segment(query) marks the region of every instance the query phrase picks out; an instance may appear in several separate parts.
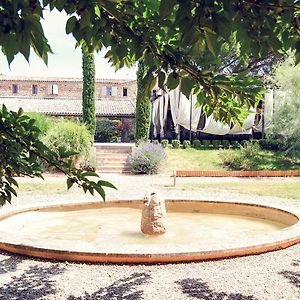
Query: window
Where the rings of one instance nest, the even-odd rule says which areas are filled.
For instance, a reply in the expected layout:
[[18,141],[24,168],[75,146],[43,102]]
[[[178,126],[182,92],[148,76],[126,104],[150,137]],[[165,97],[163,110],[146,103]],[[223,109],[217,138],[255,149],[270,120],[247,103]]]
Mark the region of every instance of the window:
[[157,94],[157,90],[153,90],[152,93],[153,96],[156,96]]
[[13,84],[12,87],[12,92],[13,94],[17,94],[18,92],[18,85],[17,84]]
[[112,87],[106,87],[106,96],[112,96]]
[[128,89],[127,88],[123,88],[123,95],[124,97],[128,96]]
[[58,93],[58,85],[54,84],[53,85],[49,85],[48,88],[48,94],[55,95],[59,94]]
[[33,86],[32,84],[32,94],[38,94],[38,86],[34,84]]

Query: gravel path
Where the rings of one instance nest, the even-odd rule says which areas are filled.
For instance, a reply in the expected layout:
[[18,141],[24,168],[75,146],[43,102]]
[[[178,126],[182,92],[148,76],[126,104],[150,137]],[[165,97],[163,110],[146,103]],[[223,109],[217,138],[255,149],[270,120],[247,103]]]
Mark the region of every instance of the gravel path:
[[[84,264],[61,262],[52,262],[29,258],[0,252],[0,299],[66,299],[70,300],[89,299],[99,299],[103,300],[118,299],[190,299],[223,300],[289,299],[293,300],[300,299],[300,244],[284,250],[260,255],[216,261],[181,264],[142,265],[132,265]],[[106,175],[105,178],[113,182],[119,187],[119,191],[110,190],[107,195],[107,199],[138,198],[149,192],[160,191],[164,197],[190,197],[202,199],[234,200],[247,201],[253,200],[253,196],[225,192],[218,190],[204,189],[182,190],[180,183],[176,188],[172,187],[172,179],[167,176],[148,176]],[[89,199],[95,199],[90,196],[86,196],[73,189],[69,194],[30,195],[25,192],[20,194],[11,206],[5,206],[1,210],[9,210],[15,207],[39,202],[74,201]],[[283,199],[274,197],[255,197],[256,200],[266,204],[279,203],[288,207],[300,208],[300,202],[296,200]],[[179,178],[182,184],[217,181],[235,181],[244,180],[255,184],[256,179],[243,179]],[[64,179],[60,177],[48,177],[45,182],[59,183]],[[20,178],[21,183],[39,181],[36,179]],[[268,179],[273,180],[275,185],[278,180],[296,181],[300,183],[300,179]]]

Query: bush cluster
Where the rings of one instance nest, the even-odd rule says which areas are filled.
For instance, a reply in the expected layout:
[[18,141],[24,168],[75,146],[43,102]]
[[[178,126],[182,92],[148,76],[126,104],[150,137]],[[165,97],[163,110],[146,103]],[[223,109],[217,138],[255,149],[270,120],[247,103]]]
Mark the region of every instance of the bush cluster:
[[260,148],[258,143],[256,142],[246,141],[248,142],[245,142],[243,147],[241,147],[239,151],[237,151],[225,150],[220,153],[221,161],[222,164],[232,170],[253,170],[259,164],[260,158],[259,154]]
[[283,139],[276,138],[278,139],[272,138],[269,138],[265,139],[259,140],[259,144],[261,149],[267,150],[278,151],[282,151],[286,150],[286,146]]
[[132,173],[137,174],[157,174],[161,165],[161,164],[166,157],[163,147],[161,145],[145,142],[138,147],[130,156],[129,161],[130,168]]
[[[73,151],[79,153],[71,158],[74,166],[80,160],[82,160],[82,167],[84,164],[84,169],[93,168],[95,167],[95,163],[92,160],[89,153],[92,141],[92,139],[85,125],[83,125],[78,122],[73,121],[69,120],[60,120],[52,118],[40,113],[26,113],[26,115],[35,120],[34,126],[38,128],[40,132],[39,136],[48,148],[58,154],[60,148],[65,148],[66,151]],[[39,159],[39,162],[44,171],[50,170],[51,168],[46,162]]]
[[28,112],[24,114],[33,119],[35,120],[34,126],[38,128],[40,132],[40,136],[41,136],[45,135],[47,131],[55,122],[53,118],[49,117],[44,114],[39,113],[35,112]]
[[105,119],[101,120],[97,120],[96,122],[96,126],[95,139],[97,142],[105,142],[109,143],[112,142],[116,142],[119,140],[117,139],[121,137],[122,126],[122,122],[119,120],[112,120]]
[[51,150],[57,153],[59,152],[59,148],[63,147],[68,151],[74,151],[78,153],[74,158],[73,162],[76,163],[80,156],[90,151],[92,140],[90,135],[85,125],[73,121],[67,120],[62,120],[57,122],[47,131],[42,140]]

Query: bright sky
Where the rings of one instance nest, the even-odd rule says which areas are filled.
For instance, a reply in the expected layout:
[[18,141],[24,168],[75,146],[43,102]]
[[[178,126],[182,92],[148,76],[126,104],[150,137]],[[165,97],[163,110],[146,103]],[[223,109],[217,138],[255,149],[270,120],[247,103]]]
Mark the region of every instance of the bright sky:
[[[31,52],[29,64],[21,54],[17,55],[9,68],[6,58],[0,50],[0,73],[11,76],[23,76],[58,77],[82,77],[82,65],[81,48],[75,49],[75,40],[72,36],[65,33],[66,15],[57,11],[44,12],[44,20],[42,23],[46,37],[47,37],[54,54],[49,54],[48,68],[41,59],[36,56],[33,50]],[[136,68],[123,68],[116,73],[114,69],[104,57],[105,52],[101,53],[95,55],[96,75],[97,78],[114,78],[118,79],[122,78],[129,79],[136,79]]]

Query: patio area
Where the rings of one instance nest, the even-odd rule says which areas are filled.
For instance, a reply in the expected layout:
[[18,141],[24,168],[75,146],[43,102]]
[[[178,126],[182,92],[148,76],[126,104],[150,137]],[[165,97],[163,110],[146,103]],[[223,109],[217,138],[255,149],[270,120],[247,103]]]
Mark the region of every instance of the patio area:
[[[215,261],[191,263],[147,265],[82,264],[65,262],[52,262],[4,253],[0,253],[0,299],[209,299],[251,300],[258,299],[286,299],[295,300],[300,298],[300,244],[287,249],[260,255]],[[169,175],[140,176],[113,174],[106,174],[102,177],[118,186],[118,191],[107,189],[107,200],[120,199],[138,199],[149,193],[155,191],[167,198],[195,198],[205,200],[213,200],[251,202],[253,198],[257,201],[267,205],[278,204],[300,210],[300,204],[298,200],[272,196],[260,196],[217,187],[239,185],[240,183],[259,186],[264,185],[288,183],[293,184],[300,184],[300,178],[270,178],[266,179],[224,178],[181,178],[176,187],[172,186],[172,179]],[[37,203],[74,202],[96,199],[84,194],[74,187],[68,192],[64,192],[65,180],[62,176],[47,176],[44,182],[38,179],[20,178],[20,189],[19,196],[13,201],[12,205],[7,205],[0,210],[4,211]],[[41,184],[45,185],[44,191]]]

